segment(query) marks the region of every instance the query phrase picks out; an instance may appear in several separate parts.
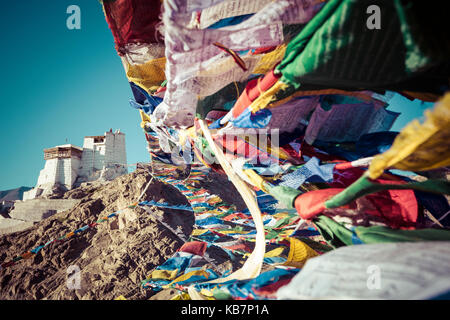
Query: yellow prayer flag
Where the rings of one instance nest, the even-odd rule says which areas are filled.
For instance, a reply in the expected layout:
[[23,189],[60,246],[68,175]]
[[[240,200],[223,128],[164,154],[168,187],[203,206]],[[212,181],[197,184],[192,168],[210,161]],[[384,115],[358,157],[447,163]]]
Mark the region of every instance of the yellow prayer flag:
[[314,257],[319,254],[303,242],[295,238],[289,238],[290,242],[290,249],[287,260],[283,265],[296,267],[299,268],[303,267],[304,263],[310,258]]
[[126,75],[129,81],[134,83],[148,92],[150,92],[151,88],[155,86],[159,86],[165,79],[165,69],[166,57],[151,60],[143,64],[126,64]]
[[414,120],[405,127],[396,138],[391,148],[382,154],[378,155],[372,160],[368,172],[370,178],[374,179],[380,176],[386,168],[393,167],[401,170],[420,171],[429,170],[450,165],[450,93],[447,93],[441,100],[437,102],[433,110],[425,110],[426,121],[421,125],[418,120]]
[[179,270],[177,269],[173,270],[154,270],[149,277],[149,278],[154,279],[160,279],[171,280],[175,279],[177,275]]
[[291,215],[287,212],[280,212],[272,216],[276,219],[282,219],[290,216]]
[[279,46],[275,49],[263,55],[261,59],[256,66],[253,72],[253,73],[258,74],[264,74],[270,71],[274,68],[276,64],[282,60],[285,54],[286,49],[286,45],[284,44]]
[[146,114],[143,110],[139,110],[140,116],[141,116],[141,120],[142,120],[140,124],[141,128],[145,130],[145,125],[147,122],[151,122],[151,120],[150,116]]
[[192,236],[196,236],[201,235],[209,231],[208,229],[194,229],[192,232]]
[[276,101],[276,94],[281,91],[285,90],[288,86],[279,80],[273,85],[273,86],[264,92],[260,94],[260,96],[253,101],[249,107],[249,108],[252,113],[256,113],[258,111],[266,108]]
[[179,293],[175,295],[171,298],[169,299],[172,300],[191,300],[191,299],[188,293],[182,292],[180,293]]
[[279,247],[277,248],[272,250],[268,252],[263,256],[266,258],[277,257],[281,255],[283,253],[284,249],[284,247]]
[[265,192],[267,192],[264,186],[265,182],[266,183],[264,179],[253,170],[249,169],[246,169],[242,171],[244,172],[244,173],[252,184],[252,185],[257,187]]
[[204,288],[202,289],[201,289],[200,293],[203,295],[207,297],[213,297],[213,295],[212,291]]
[[204,270],[196,270],[189,272],[182,275],[173,280],[172,282],[167,285],[163,286],[163,288],[168,288],[173,284],[180,282],[185,281],[192,277],[197,275],[200,276],[204,276],[207,280],[209,276],[209,274]]

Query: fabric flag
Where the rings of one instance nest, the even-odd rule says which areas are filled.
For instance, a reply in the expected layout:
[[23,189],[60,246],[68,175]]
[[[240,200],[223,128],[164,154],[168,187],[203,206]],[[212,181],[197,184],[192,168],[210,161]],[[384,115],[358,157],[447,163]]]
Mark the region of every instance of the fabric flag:
[[146,91],[132,82],[130,82],[130,84],[135,100],[130,100],[130,106],[134,108],[139,110],[143,110],[145,113],[150,114],[152,113],[157,105],[162,102],[162,99],[158,97],[152,96]]
[[208,29],[217,29],[221,28],[238,24],[246,20],[252,16],[252,14],[247,14],[249,15],[244,15],[236,16],[228,18],[223,19],[209,26]]
[[266,109],[258,111],[254,114],[251,113],[249,109],[246,109],[235,119],[230,120],[234,127],[241,128],[254,128],[256,129],[261,128],[265,128],[269,123],[272,117],[272,112]]
[[166,61],[161,59],[165,57],[165,50],[164,43],[130,43],[125,46],[125,50],[120,57],[126,71],[128,65],[143,65],[148,62],[153,60],[160,59],[159,61],[164,62]]
[[[255,70],[261,55],[271,55],[271,53],[241,57],[245,62],[248,71],[242,71],[228,54],[221,51],[214,43],[219,43],[224,47],[236,52],[241,51],[282,45],[284,39],[283,32],[283,23],[307,23],[320,8],[315,0],[289,0],[270,2],[249,18],[238,24],[217,29],[199,29],[188,25],[192,17],[189,13],[194,11],[196,7],[203,8],[213,3],[191,5],[188,1],[180,0],[172,2],[164,2],[164,12],[163,16],[165,31],[166,56],[169,60],[166,68],[167,88],[163,102],[155,109],[155,118],[162,121],[169,126],[183,127],[192,125],[199,95],[207,96],[222,88],[233,81],[243,81]],[[276,55],[271,58],[273,67],[283,57]],[[198,72],[202,72],[205,76],[198,78]]]
[[[142,0],[115,0],[111,1],[102,1],[104,11],[107,22],[112,32],[118,53],[121,57],[122,61],[128,80],[141,88],[148,94],[155,92],[165,79],[165,69],[166,59],[164,55],[165,50],[163,37],[158,31],[161,21],[159,17],[161,13],[161,3],[158,1],[155,2]],[[156,102],[149,99],[149,106],[137,100],[135,102],[130,101],[131,107],[140,108],[139,103],[145,112],[151,112],[160,102]]]
[[215,135],[214,140],[227,151],[226,155],[233,158],[236,154],[249,160],[250,163],[262,163],[266,165],[278,163],[283,160],[289,159],[289,155],[276,145],[271,142],[269,135],[262,136],[254,129],[242,129],[231,128],[228,130],[223,130],[221,135]]
[[139,205],[152,206],[171,209],[189,211],[193,211],[193,210],[190,206],[182,205],[170,205],[166,203],[162,202],[157,202],[152,200],[150,201],[146,201],[139,203]]
[[267,271],[262,273],[256,278],[247,280],[233,280],[218,284],[214,283],[204,283],[196,284],[195,288],[199,291],[220,300],[229,299],[231,298],[241,300],[274,298],[276,291],[281,287],[289,283],[292,278],[300,271],[296,268],[290,269],[280,269],[276,269]]
[[[433,217],[439,224],[444,227],[450,227],[450,205],[447,199],[442,195],[426,192],[414,190],[415,194],[419,204],[421,204],[424,208],[428,210]],[[434,224],[436,224],[436,221],[433,221]]]
[[347,188],[330,199],[323,205],[327,208],[335,208],[346,204],[360,197],[384,190],[407,189],[411,189],[429,192],[448,194],[450,194],[450,182],[441,180],[432,180],[432,179],[421,182],[401,183],[388,180],[383,180],[377,179],[376,182],[372,181],[365,175],[364,175]]
[[352,161],[367,157],[373,156],[386,151],[390,148],[398,133],[399,132],[385,131],[383,132],[378,132],[366,134],[360,137],[358,141],[349,143],[339,143],[316,140],[313,145],[329,154],[345,158],[347,161]]
[[319,104],[319,96],[307,96],[303,97],[300,97],[289,101],[276,107],[270,109],[272,116],[267,128],[278,130],[280,134],[287,133],[293,133],[299,129],[303,130],[311,114]]
[[420,171],[429,170],[450,165],[450,148],[449,144],[450,136],[450,93],[447,93],[435,106],[433,110],[425,112],[426,121],[422,125],[416,120],[407,125],[396,138],[391,148],[384,153],[375,157],[372,162],[369,168],[369,177],[373,179],[381,175],[384,170],[390,167],[394,167],[401,170]]
[[263,77],[258,78],[250,81],[241,95],[234,105],[232,110],[233,118],[237,118],[240,114],[245,111],[249,105],[260,95],[260,93],[265,91],[271,87],[277,82],[280,75],[275,75],[273,69]]
[[[274,71],[282,74],[280,80],[263,96],[253,102],[251,109],[255,111],[292,95],[297,91],[330,88],[352,91],[364,89],[382,92],[386,90],[397,91],[407,90],[442,94],[448,84],[450,45],[447,34],[437,21],[445,21],[444,11],[420,1],[404,4],[400,0],[355,1],[351,0],[330,0],[313,18],[288,45],[285,57]],[[368,15],[363,14],[371,4],[380,7],[382,26],[378,29],[372,29],[367,26]],[[431,20],[427,16],[434,16]]]
[[232,18],[230,19],[236,18],[247,17],[252,14],[257,12],[270,2],[270,0],[251,1],[235,0],[225,0],[217,4],[201,10],[200,17],[194,13],[189,24],[193,26],[196,25],[200,29],[210,28],[214,27],[217,28],[219,23],[227,19]]
[[283,265],[288,266],[292,266],[298,268],[302,268],[308,259],[318,256],[318,253],[316,252],[305,243],[295,238],[289,237],[290,245],[290,250],[288,255],[287,260]]
[[345,142],[356,141],[363,135],[368,133],[384,131],[388,131],[391,127],[399,114],[394,112],[388,111],[382,107],[376,107],[374,103],[358,103],[356,104],[335,104],[331,106],[330,110],[325,110],[322,106],[315,109],[308,124],[305,134],[305,141],[309,144],[313,144],[316,139],[323,141]]
[[191,284],[194,283],[202,282],[208,280],[212,280],[218,278],[218,276],[214,271],[209,269],[205,271],[206,270],[193,270],[185,273],[176,278],[172,280],[172,282],[162,287],[166,289],[172,287],[176,285],[182,286],[186,286]]
[[[258,122],[251,119],[261,117],[261,114],[267,115],[263,119],[265,120],[264,124],[264,128],[278,130],[280,134],[287,132],[293,132],[300,127],[303,128],[311,114],[315,109],[318,106],[319,96],[306,96],[291,100],[270,110],[265,109],[253,112],[248,108],[244,109],[241,112],[239,103],[244,103],[238,100],[232,110],[233,117],[230,120],[234,127],[262,128],[263,126],[258,124]],[[243,92],[240,98],[250,95],[251,98],[252,92],[250,91],[249,93]],[[259,86],[259,90],[263,90],[264,86]],[[240,112],[237,116],[233,116],[239,112]],[[265,83],[262,80],[261,83]]]
[[[178,276],[183,273],[190,268],[194,268],[198,266],[200,262],[206,263],[206,260],[199,256],[191,253],[183,252],[179,251],[165,262],[154,270],[147,279],[143,281],[143,286],[150,286],[160,289],[161,285],[166,285]],[[151,284],[155,280],[157,280],[156,283]]]
[[356,244],[366,244],[392,242],[410,242],[433,241],[450,241],[450,231],[443,229],[426,228],[422,229],[410,230],[394,229],[382,226],[374,226],[366,227],[360,226],[350,227],[346,227],[341,223],[335,221],[329,217],[322,215],[315,217],[313,222],[327,242],[329,244],[334,247],[348,246]]
[[305,164],[298,169],[293,172],[283,175],[279,184],[281,186],[286,186],[290,187],[294,189],[298,189],[304,182],[329,182],[333,180],[333,171],[335,164],[327,164],[319,165],[319,159],[313,157]]
[[372,245],[363,245],[340,248],[316,258],[310,259],[305,266],[291,281],[288,285],[281,288],[277,293],[277,299],[381,299],[385,300],[398,299],[432,299],[450,291],[450,247],[446,241],[430,243],[425,242],[413,243],[396,243]]
[[271,195],[281,203],[285,205],[288,209],[290,208],[294,208],[294,204],[296,200],[296,199],[302,192],[296,189],[291,188],[287,186],[274,186],[268,183],[264,183],[264,189]]
[[372,160],[368,170],[361,178],[342,192],[336,195],[325,203],[326,208],[333,208],[344,205],[361,196],[365,195],[385,189],[402,188],[412,188],[417,190],[440,193],[450,194],[450,183],[446,181],[432,180],[421,182],[414,182],[399,186],[378,184],[370,181],[369,178],[375,179],[381,175],[385,169],[392,167],[403,170],[410,170],[423,171],[450,165],[450,148],[447,143],[450,138],[450,94],[446,94],[442,100],[438,102],[432,111],[425,111],[426,117],[425,123],[421,124],[416,120],[406,126],[396,138],[391,148],[383,154],[377,156]]
[[165,75],[165,71],[166,57],[150,60],[142,64],[125,64],[125,69],[126,75],[129,81],[135,83],[149,93],[157,90],[161,83],[166,79]]
[[248,81],[244,81],[242,82],[234,82],[226,86],[212,95],[204,97],[198,100],[196,111],[196,117],[200,119],[205,119],[210,112],[214,110],[227,111],[231,110],[234,104],[239,97],[241,92],[244,90]]
[[153,43],[162,42],[162,37],[157,34],[157,27],[160,22],[159,17],[161,13],[161,5],[159,1],[135,0],[122,0],[108,1],[104,0],[103,6],[107,22],[112,32],[118,53],[123,55],[126,45],[132,43]]
[[[388,190],[371,195],[366,196],[366,197],[355,202],[350,202],[346,207],[342,208],[327,206],[327,199],[341,192],[344,189],[336,188],[329,188],[320,190],[308,192],[299,196],[295,200],[295,207],[300,216],[304,219],[310,220],[320,214],[323,214],[332,216],[338,214],[350,216],[350,223],[354,224],[361,223],[370,225],[370,220],[395,228],[413,228],[417,225],[418,213],[417,201],[412,190]],[[346,215],[344,210],[348,210]]]

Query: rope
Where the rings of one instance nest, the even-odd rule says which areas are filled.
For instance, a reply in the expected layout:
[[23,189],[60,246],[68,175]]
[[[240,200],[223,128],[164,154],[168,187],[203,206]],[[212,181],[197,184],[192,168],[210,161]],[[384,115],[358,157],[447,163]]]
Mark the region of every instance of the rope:
[[222,44],[217,42],[216,42],[212,44],[230,55],[235,62],[244,72],[248,71],[248,68],[247,68],[245,63],[241,57],[239,56],[237,52],[233,50],[228,48]]
[[146,192],[148,188],[152,182],[154,178],[154,174],[153,159],[152,155],[150,153],[151,163],[151,172],[149,172],[152,177],[151,178],[142,192],[139,196],[136,202],[139,202],[143,196]]

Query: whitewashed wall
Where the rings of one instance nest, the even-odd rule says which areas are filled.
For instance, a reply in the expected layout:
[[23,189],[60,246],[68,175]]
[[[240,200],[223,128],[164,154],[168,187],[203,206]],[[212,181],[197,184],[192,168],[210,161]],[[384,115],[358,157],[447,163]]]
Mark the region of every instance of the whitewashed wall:
[[47,160],[45,164],[44,169],[40,171],[40,174],[38,179],[37,186],[45,185],[50,184],[60,183],[64,185],[70,189],[78,176],[78,174],[80,163],[80,159],[74,157],[74,158],[57,159],[53,159]]
[[[127,173],[127,163],[125,139],[125,134],[117,131],[115,132],[106,132],[104,141],[100,143],[94,143],[94,138],[85,137],[83,144],[83,150],[81,160],[76,157],[63,159],[51,159],[46,161],[44,168],[40,172],[37,184],[35,188],[25,193],[23,199],[25,200],[35,198],[39,188],[44,189],[50,188],[56,183],[64,184],[70,190],[77,179],[81,177],[83,181],[90,181],[95,180],[101,177],[106,178],[109,180],[121,175]],[[120,168],[117,168],[118,163],[124,166]]]
[[83,150],[80,173],[78,174],[88,180],[96,179],[97,177],[96,171],[110,167],[114,167],[115,164],[121,164],[126,165],[127,162],[126,157],[125,134],[118,132],[106,132],[104,141],[100,143],[94,143],[94,138],[85,138],[83,146]]

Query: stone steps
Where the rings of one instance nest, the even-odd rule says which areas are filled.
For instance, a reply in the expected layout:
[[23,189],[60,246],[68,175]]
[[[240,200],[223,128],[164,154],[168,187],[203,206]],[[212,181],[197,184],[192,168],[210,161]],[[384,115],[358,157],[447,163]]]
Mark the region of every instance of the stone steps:
[[25,230],[33,226],[34,222],[30,221],[26,221],[13,219],[0,219],[0,235],[4,235],[8,234]]
[[71,209],[80,202],[80,200],[72,199],[31,199],[33,200],[21,201],[16,201],[14,208],[9,214],[12,219],[35,222],[40,221],[53,215],[54,214]]

